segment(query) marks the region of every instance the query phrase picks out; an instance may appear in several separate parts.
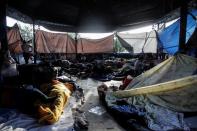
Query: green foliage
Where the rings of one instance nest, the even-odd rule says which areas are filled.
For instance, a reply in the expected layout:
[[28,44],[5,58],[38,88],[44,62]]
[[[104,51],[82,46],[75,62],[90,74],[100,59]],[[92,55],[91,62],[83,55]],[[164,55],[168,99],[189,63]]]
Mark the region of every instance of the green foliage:
[[68,35],[73,39],[75,39],[76,34],[74,33],[68,32]]
[[122,46],[119,40],[117,38],[115,39],[114,40],[114,51],[118,53],[123,52],[125,52],[127,50],[123,47]]
[[21,36],[23,39],[23,40],[27,41],[32,40],[33,36],[33,27],[31,25],[27,24],[18,24]]

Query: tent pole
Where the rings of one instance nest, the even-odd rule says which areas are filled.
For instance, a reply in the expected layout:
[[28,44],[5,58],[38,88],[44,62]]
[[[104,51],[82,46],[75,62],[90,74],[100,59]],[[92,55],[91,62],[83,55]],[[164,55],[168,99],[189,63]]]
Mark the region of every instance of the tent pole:
[[186,46],[185,47],[186,37],[186,33],[187,19],[187,5],[188,7],[187,3],[188,4],[187,0],[181,0],[181,4],[180,15],[180,27],[179,42],[179,52],[180,52],[184,53]]
[[118,37],[117,39],[117,32],[115,32],[114,35],[115,39],[112,40],[116,42],[112,42],[116,44],[113,44],[113,50],[117,56],[118,48],[116,51],[115,45],[116,47],[118,42],[117,41]]
[[67,36],[66,49],[66,54],[65,52],[66,56],[66,59],[68,59],[68,51],[67,53],[68,49],[68,38],[69,36],[67,32]]
[[76,59],[77,57],[77,35],[79,34],[75,33],[75,45],[76,55]]
[[34,52],[34,64],[38,63],[37,62],[37,55],[36,48],[37,50],[35,39],[35,22],[33,18],[33,38]]
[[0,41],[1,45],[0,56],[0,71],[4,60],[7,56],[5,55],[8,55],[8,43],[7,38],[6,23],[6,0],[0,0]]

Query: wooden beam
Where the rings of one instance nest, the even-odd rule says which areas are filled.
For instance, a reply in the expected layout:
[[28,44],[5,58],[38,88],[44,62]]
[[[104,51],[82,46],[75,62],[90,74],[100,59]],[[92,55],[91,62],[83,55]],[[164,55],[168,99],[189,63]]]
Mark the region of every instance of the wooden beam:
[[181,4],[180,15],[180,27],[179,42],[179,52],[183,53],[185,52],[186,44],[185,46],[186,40],[186,34],[187,20],[187,8],[188,4],[187,0],[181,0]]
[[75,45],[76,57],[75,55],[76,58],[74,59],[77,59],[77,54],[78,56],[77,49],[78,37],[77,39],[78,34],[79,33],[75,32],[75,39],[74,37],[75,41]]

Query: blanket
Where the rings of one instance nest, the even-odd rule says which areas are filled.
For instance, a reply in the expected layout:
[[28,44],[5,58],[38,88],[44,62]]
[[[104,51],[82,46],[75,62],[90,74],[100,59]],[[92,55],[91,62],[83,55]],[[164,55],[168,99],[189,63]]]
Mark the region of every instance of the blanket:
[[50,97],[54,97],[55,95],[56,99],[51,103],[42,103],[38,101],[36,104],[38,104],[38,113],[39,123],[43,123],[52,124],[58,121],[60,117],[63,112],[64,108],[67,104],[69,100],[71,93],[73,86],[74,85],[67,83],[66,84],[56,81],[51,84],[45,84],[41,86],[41,91]]

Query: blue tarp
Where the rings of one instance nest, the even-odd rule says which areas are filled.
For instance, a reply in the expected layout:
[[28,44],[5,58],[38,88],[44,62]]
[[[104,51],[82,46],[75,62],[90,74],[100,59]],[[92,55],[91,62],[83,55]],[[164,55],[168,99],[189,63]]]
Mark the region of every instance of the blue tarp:
[[[162,45],[160,45],[168,54],[172,55],[174,54],[178,51],[179,41],[180,24],[180,19],[177,20],[177,21],[168,27],[163,30],[159,33],[158,34],[159,40],[161,41],[158,43]],[[196,21],[189,13],[187,16],[187,25],[186,38],[186,42],[187,42],[189,38],[190,38],[193,33],[195,29],[197,24],[196,25]],[[197,10],[192,10],[191,13],[193,16],[197,16]]]

